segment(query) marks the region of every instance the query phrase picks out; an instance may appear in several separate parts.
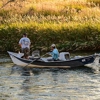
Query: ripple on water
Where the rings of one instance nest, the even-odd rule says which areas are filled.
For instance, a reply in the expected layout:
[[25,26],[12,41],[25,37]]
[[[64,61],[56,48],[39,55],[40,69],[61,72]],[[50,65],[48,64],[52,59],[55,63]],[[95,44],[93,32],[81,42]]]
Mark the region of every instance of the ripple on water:
[[36,68],[24,69],[21,67],[17,66],[13,66],[13,64],[9,63],[5,63],[7,64],[1,64],[0,67],[0,100],[99,100],[100,98],[100,74],[93,74],[90,68],[84,68],[66,69],[59,69],[55,68],[49,69],[42,69]]

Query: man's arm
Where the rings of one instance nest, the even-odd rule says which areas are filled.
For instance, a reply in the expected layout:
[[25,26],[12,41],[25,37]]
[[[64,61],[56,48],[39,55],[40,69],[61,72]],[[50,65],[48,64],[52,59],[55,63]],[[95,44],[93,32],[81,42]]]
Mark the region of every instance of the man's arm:
[[19,45],[21,47],[22,47],[21,40],[20,38]]
[[22,46],[19,42],[19,46],[22,47]]

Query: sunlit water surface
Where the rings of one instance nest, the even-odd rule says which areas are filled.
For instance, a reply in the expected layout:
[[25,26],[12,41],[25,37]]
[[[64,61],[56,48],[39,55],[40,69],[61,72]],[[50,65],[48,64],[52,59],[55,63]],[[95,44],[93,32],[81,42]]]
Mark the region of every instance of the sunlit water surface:
[[49,69],[45,68],[46,69],[32,68],[23,68],[19,66],[15,66],[11,63],[2,63],[4,64],[0,64],[0,100],[100,100],[100,74],[94,74],[90,68],[85,68],[87,67],[82,68],[66,69],[61,69],[53,68]]

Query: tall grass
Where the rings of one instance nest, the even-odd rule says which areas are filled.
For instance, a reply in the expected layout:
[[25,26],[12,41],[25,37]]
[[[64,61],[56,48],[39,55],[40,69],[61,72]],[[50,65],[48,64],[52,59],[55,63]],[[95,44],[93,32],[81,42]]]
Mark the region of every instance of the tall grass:
[[86,0],[41,0],[27,0],[23,1],[17,0],[16,2],[12,2],[7,5],[8,6],[3,9],[1,9],[0,14],[0,22],[4,24],[5,23],[13,23],[17,21],[19,22],[27,21],[46,22],[52,22],[50,21],[57,22],[67,22],[74,21],[81,22],[89,20],[99,21],[100,11],[99,6],[91,7],[91,3],[86,2]]
[[95,4],[100,6],[100,0],[86,0],[89,2],[95,3]]
[[0,35],[1,45],[2,45],[0,50],[6,51],[8,50],[17,51],[19,50],[18,43],[19,39],[21,38],[23,33],[26,32],[27,32],[28,36],[31,40],[32,44],[31,46],[31,50],[40,49],[42,51],[48,51],[51,44],[54,43],[56,44],[60,51],[78,50],[95,50],[100,49],[100,45],[99,47],[100,41],[100,24],[94,23],[95,24],[89,23],[79,23],[81,24],[74,22],[76,23],[71,22],[66,24],[66,23],[61,24],[51,23],[39,23],[35,22],[29,23],[24,22],[22,23],[15,23],[7,25],[2,25],[0,28]]
[[[3,51],[11,50],[14,51],[19,51],[18,42],[24,32],[27,32],[29,37],[30,38],[32,43],[31,48],[32,50],[37,48],[43,51],[44,49],[45,51],[49,50],[49,46],[53,43],[57,44],[57,48],[58,47],[60,51],[77,50],[95,50],[99,49],[100,51],[100,45],[99,47],[100,41],[100,9],[98,4],[96,2],[100,0],[15,0],[15,2],[11,2],[7,5],[4,8],[0,9],[0,50]],[[0,6],[1,6],[6,3],[6,0],[2,0],[5,2],[0,2]]]

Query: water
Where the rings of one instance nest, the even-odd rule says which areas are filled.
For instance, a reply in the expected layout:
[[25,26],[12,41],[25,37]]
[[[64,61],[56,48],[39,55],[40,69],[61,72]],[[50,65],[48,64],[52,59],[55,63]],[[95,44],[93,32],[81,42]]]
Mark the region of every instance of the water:
[[16,66],[11,63],[3,63],[1,64],[0,65],[0,100],[100,100],[100,73],[96,74],[95,75],[92,71],[92,69],[84,67],[81,68],[67,69],[49,68],[51,69],[28,68],[23,68],[19,66]]

